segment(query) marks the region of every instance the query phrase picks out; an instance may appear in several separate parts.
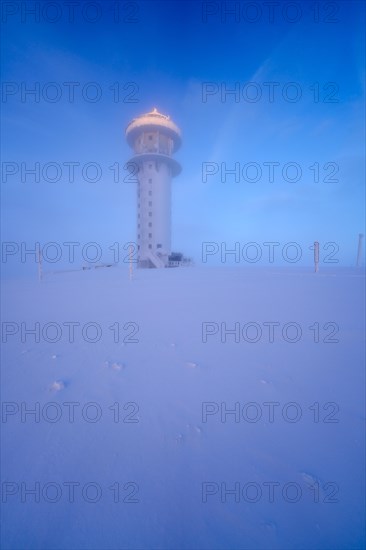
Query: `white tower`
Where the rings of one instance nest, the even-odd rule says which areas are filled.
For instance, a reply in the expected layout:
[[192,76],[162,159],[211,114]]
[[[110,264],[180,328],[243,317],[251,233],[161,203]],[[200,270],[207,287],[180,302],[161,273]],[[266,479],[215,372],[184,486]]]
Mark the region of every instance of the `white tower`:
[[134,156],[127,162],[132,172],[137,175],[138,183],[137,195],[138,209],[137,233],[138,255],[138,267],[167,267],[171,250],[171,179],[180,173],[181,167],[171,155],[181,146],[181,134],[179,129],[168,116],[161,114],[155,108],[150,112],[142,115],[132,120],[126,129],[126,137],[128,144],[134,149]]

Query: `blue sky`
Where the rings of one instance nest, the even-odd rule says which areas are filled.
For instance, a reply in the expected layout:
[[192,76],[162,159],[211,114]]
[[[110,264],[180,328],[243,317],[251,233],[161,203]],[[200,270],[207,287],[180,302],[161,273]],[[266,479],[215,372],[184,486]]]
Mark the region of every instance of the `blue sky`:
[[[62,168],[61,180],[34,182],[32,175],[10,174],[2,175],[2,241],[27,242],[30,248],[34,242],[100,242],[104,261],[112,258],[107,246],[135,241],[136,196],[134,183],[123,181],[127,173],[123,168],[131,153],[124,138],[124,129],[132,118],[155,107],[172,117],[183,131],[183,146],[176,156],[184,170],[173,182],[172,211],[173,248],[184,252],[200,263],[202,242],[225,242],[229,250],[237,242],[280,242],[280,249],[293,240],[303,248],[303,263],[311,264],[310,246],[313,241],[338,243],[340,265],[354,265],[358,234],[364,231],[364,4],[360,2],[316,3],[318,16],[312,10],[313,2],[296,2],[297,14],[287,2],[281,2],[270,23],[265,2],[252,2],[259,13],[257,22],[250,22],[254,12],[245,11],[249,4],[240,1],[238,14],[225,16],[225,2],[151,2],[120,2],[120,22],[114,22],[115,2],[97,2],[101,11],[98,22],[83,21],[82,8],[91,3],[83,2],[75,9],[74,22],[69,22],[65,3],[59,2],[59,21],[49,22],[55,12],[41,13],[39,21],[20,10],[14,14],[3,13],[2,62],[3,66],[2,127],[2,162],[24,163],[30,169],[37,161],[42,168],[51,161]],[[101,179],[93,183],[82,178],[81,167],[90,162],[100,165]],[[284,181],[281,169],[293,162],[302,170],[299,182]],[[263,170],[259,181],[247,181],[242,174],[249,162]],[[32,269],[14,256],[5,264],[5,272]],[[39,101],[29,94],[22,102],[21,87],[41,86]],[[202,172],[204,163],[217,163],[217,173],[203,181]],[[232,170],[239,163],[239,182],[231,174],[223,181],[223,165]],[[81,163],[75,170],[75,181],[70,183],[65,163]],[[115,184],[110,166],[120,162],[121,180]],[[99,101],[87,101],[81,91],[84,87],[90,98],[95,90],[102,91]],[[71,103],[65,82],[75,82],[75,98]],[[274,181],[269,181],[267,163],[277,163]],[[220,95],[220,90],[236,88],[240,95]],[[202,98],[207,82],[217,92]],[[260,90],[262,97],[256,102],[249,101],[254,90]],[[273,101],[269,101],[268,83],[275,83]],[[286,93],[291,100],[293,92],[302,94],[298,101],[285,101]],[[51,102],[55,90],[61,90],[59,101]],[[335,182],[325,181],[336,167]],[[319,166],[319,181],[314,181],[315,166]],[[117,84],[120,92],[119,101],[114,101]],[[205,10],[217,11],[204,19]],[[209,261],[220,262],[219,255]],[[91,8],[86,17],[94,17]],[[236,2],[226,2],[230,9]]]

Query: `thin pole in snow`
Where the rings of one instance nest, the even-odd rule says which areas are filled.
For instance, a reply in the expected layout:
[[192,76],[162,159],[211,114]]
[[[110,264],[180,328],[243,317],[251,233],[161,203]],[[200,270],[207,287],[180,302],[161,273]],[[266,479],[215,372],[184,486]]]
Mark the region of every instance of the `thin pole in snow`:
[[133,267],[132,260],[132,256],[133,248],[131,244],[129,247],[129,279],[132,280],[132,273]]
[[319,243],[320,242],[316,241],[314,243],[314,271],[316,274],[319,270]]
[[363,234],[359,234],[358,246],[357,259],[356,266],[359,267],[361,263],[362,251],[362,245],[364,236]]
[[40,245],[38,245],[38,280],[41,281],[42,281],[43,272],[42,271],[42,255]]

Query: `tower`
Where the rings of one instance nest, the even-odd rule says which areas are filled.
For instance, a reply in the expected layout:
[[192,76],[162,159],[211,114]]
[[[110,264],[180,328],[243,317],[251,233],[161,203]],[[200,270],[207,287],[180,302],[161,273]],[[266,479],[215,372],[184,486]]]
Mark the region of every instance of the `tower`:
[[138,211],[137,228],[138,260],[138,267],[168,267],[171,250],[171,179],[180,173],[181,169],[179,163],[171,157],[181,145],[181,132],[174,122],[167,116],[159,113],[155,107],[151,112],[142,115],[132,120],[126,128],[126,138],[128,143],[133,149],[134,155],[128,162],[131,172],[137,176],[138,184],[137,193]]

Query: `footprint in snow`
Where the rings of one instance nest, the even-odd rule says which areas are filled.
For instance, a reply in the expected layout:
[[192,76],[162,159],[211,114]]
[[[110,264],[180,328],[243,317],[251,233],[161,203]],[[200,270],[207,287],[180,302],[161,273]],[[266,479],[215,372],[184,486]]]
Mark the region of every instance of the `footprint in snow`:
[[180,433],[175,437],[175,441],[177,445],[179,445],[185,442],[189,442],[191,440],[198,438],[202,436],[202,430],[199,426],[195,426],[190,424],[186,424],[186,434]]
[[183,434],[179,433],[178,436],[175,437],[175,443],[178,445],[182,444],[184,439]]
[[56,392],[60,391],[65,388],[65,383],[61,380],[55,380],[51,385],[49,389],[51,391]]
[[331,483],[327,484],[327,483],[324,484],[322,480],[311,474],[304,472],[303,471],[300,475],[303,482],[311,494],[313,499],[317,501],[321,500],[323,502],[327,495],[336,498],[336,494],[332,492],[335,484]]
[[111,369],[115,371],[120,371],[126,368],[125,364],[115,361],[105,361],[103,365],[106,369],[107,368]]
[[267,533],[268,535],[272,534],[276,534],[277,530],[277,526],[275,522],[267,521],[263,521],[261,524],[261,529]]
[[197,426],[193,426],[189,424],[187,424],[186,427],[187,429],[195,434],[200,435],[202,434],[202,430],[201,428]]
[[265,532],[266,536],[277,535],[278,527],[277,529],[277,524],[273,521],[262,521],[262,523],[260,524],[261,530]]
[[303,481],[305,483],[309,486],[312,486],[317,483],[320,484],[320,480],[316,477],[311,474],[305,472],[301,472],[301,474],[300,474]]

